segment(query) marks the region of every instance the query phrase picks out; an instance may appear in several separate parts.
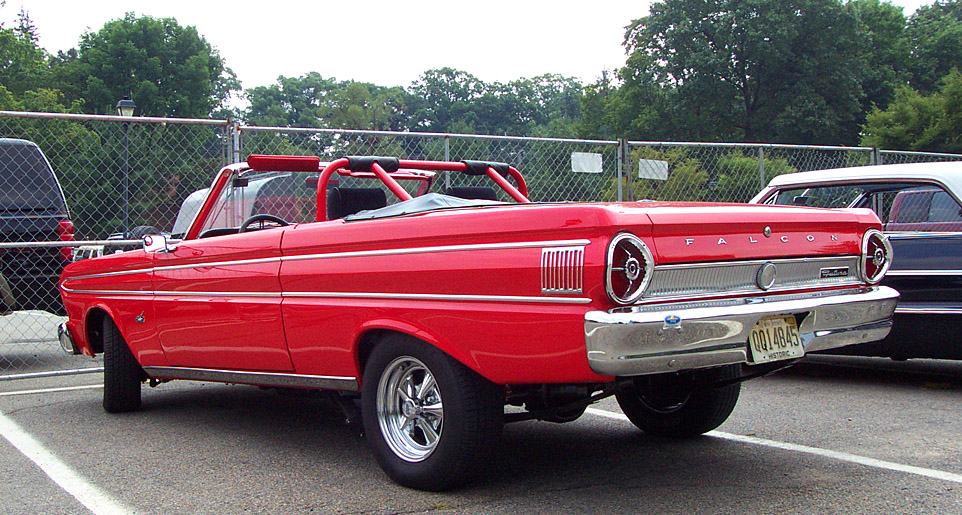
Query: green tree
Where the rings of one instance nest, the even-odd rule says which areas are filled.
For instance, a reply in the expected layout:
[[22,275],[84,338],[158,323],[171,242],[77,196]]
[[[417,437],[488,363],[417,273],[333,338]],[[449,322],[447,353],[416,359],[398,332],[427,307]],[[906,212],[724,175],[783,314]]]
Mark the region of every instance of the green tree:
[[954,69],[943,79],[941,90],[930,95],[924,95],[906,86],[897,92],[895,101],[885,110],[875,110],[868,117],[862,141],[862,145],[890,149],[954,153],[962,153],[962,74],[958,69]]
[[925,96],[939,90],[942,78],[948,75],[951,69],[962,64],[962,3],[958,0],[939,0],[928,6],[922,6],[910,17],[906,31],[911,48],[911,56],[910,67],[912,75],[909,86]]
[[856,53],[856,22],[839,0],[707,0],[667,0],[650,5],[650,15],[630,23],[625,44],[630,56],[622,75],[627,95],[659,98],[659,91],[667,92],[659,113],[661,119],[676,125],[673,133],[697,139],[842,144],[854,142],[861,119],[861,92],[857,72],[861,63]]
[[906,18],[901,7],[894,5],[889,1],[873,0],[851,0],[845,6],[846,10],[852,14],[857,24],[858,50],[865,64],[860,68],[862,88],[865,94],[862,104],[862,112],[869,113],[873,107],[885,108],[894,100],[895,90],[909,80],[910,45],[906,33]]
[[250,102],[250,106],[244,117],[247,122],[254,125],[282,127],[298,127],[315,128],[324,126],[323,121],[322,109],[329,109],[328,98],[336,89],[344,87],[344,83],[332,79],[326,79],[316,72],[311,72],[299,77],[278,77],[277,83],[269,86],[259,86],[246,91],[245,95]]
[[407,95],[402,88],[396,87],[389,88],[367,83],[326,79],[316,72],[310,72],[300,77],[292,78],[280,76],[276,84],[253,88],[245,94],[251,105],[244,117],[248,123],[265,126],[358,129],[373,130],[401,130],[406,127]]
[[478,121],[472,105],[484,95],[487,85],[469,73],[451,68],[427,70],[409,89],[413,97],[411,104],[411,128],[436,132],[452,132],[452,128],[458,125],[465,130],[471,132]]
[[427,70],[409,89],[408,105],[410,114],[409,129],[436,132],[456,132],[524,136],[536,133],[545,135],[552,129],[567,133],[580,116],[580,98],[582,87],[577,80],[559,75],[548,74],[530,78],[522,78],[505,83],[498,82],[486,83],[469,73],[451,68]]
[[398,131],[405,128],[407,96],[403,89],[399,87],[388,88],[360,82],[350,82],[333,91],[326,106],[319,111],[327,126],[333,128],[387,131]]
[[42,88],[47,88],[49,75],[46,52],[38,44],[38,35],[36,29],[25,10],[19,12],[17,28],[6,28],[0,25],[0,83],[8,92],[17,97],[21,96],[27,91]]
[[765,169],[764,178],[760,178],[760,163],[757,155],[747,155],[734,151],[719,158],[717,165],[719,170],[715,201],[746,203],[766,184],[775,176],[798,171],[783,158],[766,158],[764,162]]
[[206,117],[226,103],[232,91],[239,89],[240,84],[219,54],[192,26],[183,27],[173,18],[136,17],[134,13],[127,13],[124,18],[108,22],[99,31],[84,33],[76,52],[61,53],[52,65],[60,84],[75,84],[72,94],[84,97],[88,112],[103,114],[112,114],[119,99],[128,95],[137,105],[139,114],[151,116]]

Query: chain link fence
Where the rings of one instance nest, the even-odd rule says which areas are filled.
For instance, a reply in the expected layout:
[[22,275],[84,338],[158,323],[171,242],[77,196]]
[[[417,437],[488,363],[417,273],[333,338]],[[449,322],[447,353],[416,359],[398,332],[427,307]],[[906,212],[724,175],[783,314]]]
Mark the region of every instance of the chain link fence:
[[[325,161],[349,155],[387,155],[406,159],[459,161],[466,159],[508,162],[523,172],[533,201],[698,200],[745,202],[775,175],[798,171],[861,165],[962,159],[958,155],[884,151],[868,148],[584,140],[472,135],[259,127],[240,126],[224,120],[198,120],[36,113],[0,112],[0,138],[31,140],[45,154],[61,186],[68,212],[62,213],[43,205],[18,205],[19,200],[41,198],[44,185],[10,162],[23,160],[0,153],[0,235],[1,274],[8,279],[0,284],[0,380],[44,374],[70,373],[84,367],[96,370],[99,362],[63,355],[56,338],[56,327],[63,319],[55,282],[70,253],[47,245],[53,240],[76,246],[94,240],[134,238],[150,230],[171,231],[185,197],[207,187],[220,166],[246,159],[250,154],[316,155]],[[434,191],[481,184],[486,178],[444,173],[435,180]],[[38,262],[55,263],[42,270],[48,281],[42,284],[8,280]],[[51,214],[51,231],[26,230],[25,219],[36,219]],[[47,305],[25,300],[31,297],[51,300]]]

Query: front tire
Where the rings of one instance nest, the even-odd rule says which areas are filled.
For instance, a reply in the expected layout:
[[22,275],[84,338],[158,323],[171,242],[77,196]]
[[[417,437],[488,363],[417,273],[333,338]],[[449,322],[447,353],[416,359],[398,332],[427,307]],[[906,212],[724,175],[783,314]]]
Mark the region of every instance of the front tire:
[[500,388],[432,346],[407,336],[393,335],[386,338],[374,348],[365,366],[362,387],[362,415],[365,432],[379,464],[389,477],[401,485],[421,490],[440,491],[455,487],[470,479],[485,463],[500,437],[503,421],[503,392]]
[[675,438],[688,438],[698,436],[716,428],[728,418],[736,405],[740,391],[740,382],[721,387],[711,387],[712,383],[735,379],[739,373],[738,365],[727,366],[676,374],[662,374],[635,378],[631,387],[616,393],[616,398],[622,410],[632,423],[646,433],[657,436]]
[[146,378],[146,374],[134,357],[115,323],[109,317],[105,317],[103,324],[104,368],[104,383],[103,406],[108,413],[118,413],[134,411],[141,407],[141,383]]

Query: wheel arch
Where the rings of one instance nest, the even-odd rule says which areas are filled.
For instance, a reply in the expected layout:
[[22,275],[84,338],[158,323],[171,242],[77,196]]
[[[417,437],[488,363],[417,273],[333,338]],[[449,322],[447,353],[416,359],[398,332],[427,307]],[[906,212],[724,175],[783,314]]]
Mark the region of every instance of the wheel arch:
[[477,362],[466,349],[462,349],[424,329],[404,322],[389,320],[378,320],[363,325],[355,342],[354,354],[359,378],[363,383],[363,372],[372,350],[390,334],[403,334],[417,339],[438,349],[482,376],[490,380]]
[[109,318],[114,321],[121,333],[124,333],[123,329],[117,322],[117,317],[105,307],[97,305],[89,308],[84,317],[84,328],[87,341],[92,351],[97,354],[104,352],[104,344],[102,328],[105,319]]

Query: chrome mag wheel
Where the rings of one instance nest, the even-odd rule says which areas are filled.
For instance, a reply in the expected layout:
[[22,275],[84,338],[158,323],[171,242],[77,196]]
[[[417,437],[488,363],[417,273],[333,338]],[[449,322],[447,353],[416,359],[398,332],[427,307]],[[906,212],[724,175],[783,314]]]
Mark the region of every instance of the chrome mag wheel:
[[443,407],[441,393],[433,374],[422,361],[410,356],[401,356],[389,363],[381,375],[377,390],[376,401],[377,418],[380,429],[386,443],[397,456],[408,462],[416,463],[427,459],[436,449],[443,430]]

